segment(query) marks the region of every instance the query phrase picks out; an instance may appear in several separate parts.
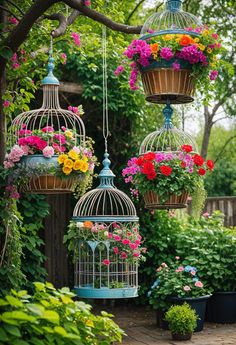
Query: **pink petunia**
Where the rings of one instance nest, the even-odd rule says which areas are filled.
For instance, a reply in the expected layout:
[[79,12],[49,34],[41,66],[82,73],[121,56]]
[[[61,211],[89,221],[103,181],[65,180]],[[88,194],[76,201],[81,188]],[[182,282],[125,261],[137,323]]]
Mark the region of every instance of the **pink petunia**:
[[200,281],[196,281],[194,285],[197,287],[202,288],[203,288],[203,283]]
[[191,290],[190,286],[187,285],[183,287],[183,290],[187,292]]

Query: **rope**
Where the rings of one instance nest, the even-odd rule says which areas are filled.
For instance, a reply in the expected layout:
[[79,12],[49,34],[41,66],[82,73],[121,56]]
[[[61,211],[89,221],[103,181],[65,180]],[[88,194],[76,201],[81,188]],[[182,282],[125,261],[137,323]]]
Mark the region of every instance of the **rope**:
[[51,32],[50,39],[50,44],[49,53],[49,57],[52,57],[53,53],[53,36]]
[[102,50],[103,64],[102,62],[103,70],[103,135],[105,143],[105,151],[107,154],[107,139],[109,135],[109,130],[108,111],[108,101],[107,82],[107,58],[106,39],[106,28],[107,27],[103,26],[102,31]]

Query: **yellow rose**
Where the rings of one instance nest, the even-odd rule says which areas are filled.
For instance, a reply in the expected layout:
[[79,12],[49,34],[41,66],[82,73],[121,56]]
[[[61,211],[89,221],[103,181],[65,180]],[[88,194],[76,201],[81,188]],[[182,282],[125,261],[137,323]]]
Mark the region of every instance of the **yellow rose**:
[[66,158],[68,159],[65,159],[64,163],[64,167],[66,167],[72,169],[74,162],[70,159]]
[[210,48],[208,48],[207,51],[209,54],[212,53],[212,49]]
[[65,175],[69,175],[72,171],[72,169],[68,167],[64,166],[62,169],[62,170]]
[[163,38],[165,41],[172,40],[170,39],[174,38],[174,35],[166,34],[168,35],[164,35]]
[[68,156],[74,160],[77,160],[78,158],[78,154],[73,150],[71,150],[68,152]]
[[82,159],[83,161],[87,162],[88,161],[88,157],[84,155]]
[[68,157],[66,154],[61,154],[60,156],[59,154],[58,161],[59,164],[63,164],[64,162]]
[[71,139],[72,137],[73,139],[73,134],[70,130],[66,130],[64,133],[66,137]]
[[80,169],[82,172],[87,172],[89,166],[88,163],[83,161],[83,162]]
[[82,167],[83,161],[81,160],[77,160],[74,162],[73,169],[76,170],[81,170],[81,165]]
[[204,30],[202,34],[204,35],[202,36],[206,36],[209,35],[209,30]]

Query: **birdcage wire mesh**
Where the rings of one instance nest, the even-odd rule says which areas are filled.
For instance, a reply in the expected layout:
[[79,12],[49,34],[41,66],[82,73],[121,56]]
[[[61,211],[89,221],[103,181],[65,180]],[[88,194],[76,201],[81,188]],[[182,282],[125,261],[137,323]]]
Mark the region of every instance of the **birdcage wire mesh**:
[[185,29],[190,28],[203,27],[201,20],[192,14],[187,12],[185,12],[181,9],[181,5],[182,1],[180,0],[166,0],[165,7],[164,11],[160,11],[151,15],[146,21],[143,26],[141,31],[140,38],[145,39],[159,35],[166,34],[189,34],[193,36],[198,36],[198,33],[191,31]]

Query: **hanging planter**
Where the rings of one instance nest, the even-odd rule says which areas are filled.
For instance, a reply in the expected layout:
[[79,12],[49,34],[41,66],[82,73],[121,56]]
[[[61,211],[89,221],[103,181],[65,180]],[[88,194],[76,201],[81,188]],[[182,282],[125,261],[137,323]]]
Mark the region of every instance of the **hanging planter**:
[[[140,73],[147,101],[155,103],[165,103],[168,101],[173,104],[191,103],[194,99],[195,88],[205,92],[210,88],[211,82],[215,80],[222,63],[219,59],[219,54],[221,51],[221,41],[216,33],[204,25],[194,15],[181,11],[181,0],[166,0],[166,8],[164,11],[155,13],[149,18],[143,26],[139,39],[134,39],[124,52],[124,54],[128,59],[129,66],[131,67],[130,79],[129,81],[131,90],[138,90],[137,79]],[[124,66],[120,65],[115,72],[116,76],[124,70]]]
[[205,161],[200,155],[192,153],[192,147],[189,145],[183,145],[176,153],[168,152],[149,152],[139,157],[134,157],[129,161],[127,166],[122,173],[125,178],[126,183],[131,182],[135,187],[135,193],[139,192],[144,196],[145,206],[150,209],[158,209],[183,208],[187,206],[187,196],[197,189],[200,182],[207,171],[212,171],[214,164],[211,160]]

